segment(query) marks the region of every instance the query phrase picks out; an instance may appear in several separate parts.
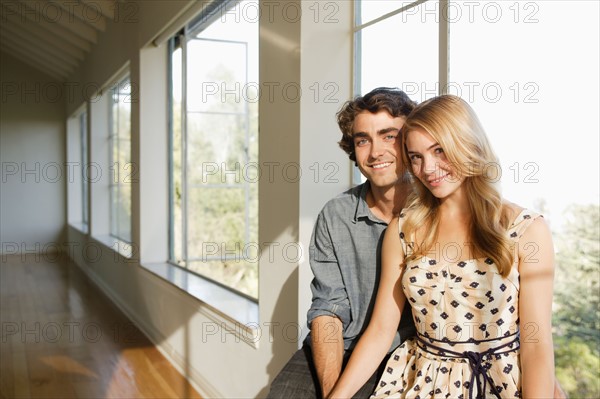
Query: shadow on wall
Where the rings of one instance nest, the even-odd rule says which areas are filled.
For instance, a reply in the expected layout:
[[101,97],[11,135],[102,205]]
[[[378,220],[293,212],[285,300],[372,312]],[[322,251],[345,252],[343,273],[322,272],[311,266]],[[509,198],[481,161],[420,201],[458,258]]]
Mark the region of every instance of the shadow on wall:
[[[299,340],[307,326],[299,326],[296,321],[288,321],[283,325],[270,329],[269,338],[273,342],[271,359],[265,368],[269,378],[269,383],[258,392],[257,398],[265,398],[269,392],[270,384],[298,348]],[[271,320],[289,320],[290,316],[289,301],[286,297],[286,293],[295,292],[298,279],[299,269],[295,268],[293,272],[288,277],[282,287],[276,302]],[[290,353],[290,356],[281,356],[286,353]]]

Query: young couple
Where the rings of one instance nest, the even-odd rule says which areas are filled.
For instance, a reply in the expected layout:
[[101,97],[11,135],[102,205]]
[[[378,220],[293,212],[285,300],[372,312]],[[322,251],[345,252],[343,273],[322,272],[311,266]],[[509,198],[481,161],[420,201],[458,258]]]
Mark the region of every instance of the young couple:
[[551,327],[554,257],[550,231],[541,216],[503,199],[493,179],[486,175],[487,165],[498,162],[477,117],[469,105],[458,97],[447,95],[428,100],[417,106],[400,90],[380,88],[346,103],[337,116],[342,135],[341,146],[368,180],[328,202],[318,217],[311,241],[310,262],[315,277],[311,285],[313,301],[307,317],[311,332],[307,343],[292,358],[271,384],[270,398],[362,397],[459,398],[563,397],[555,381]]

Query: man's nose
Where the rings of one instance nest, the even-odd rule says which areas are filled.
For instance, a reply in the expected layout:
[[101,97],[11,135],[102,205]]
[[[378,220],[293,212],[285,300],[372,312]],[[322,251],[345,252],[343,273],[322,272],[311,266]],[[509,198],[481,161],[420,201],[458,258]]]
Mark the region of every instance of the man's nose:
[[378,140],[373,140],[371,144],[370,156],[373,158],[377,158],[383,154],[384,150],[384,145]]

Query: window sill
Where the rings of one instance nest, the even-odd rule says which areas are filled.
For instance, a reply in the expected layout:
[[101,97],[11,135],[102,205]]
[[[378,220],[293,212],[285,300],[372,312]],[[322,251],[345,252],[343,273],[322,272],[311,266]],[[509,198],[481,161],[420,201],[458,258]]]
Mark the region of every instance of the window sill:
[[100,235],[92,237],[93,239],[119,254],[123,257],[127,259],[132,259],[133,246],[132,244],[118,239],[113,236],[109,235]]
[[231,333],[238,336],[242,340],[257,349],[260,336],[258,303],[257,303],[190,272],[168,263],[155,263],[151,264],[143,264],[142,267],[169,283],[175,286],[208,306],[212,312],[211,316],[219,320],[222,328],[226,329]]
[[69,222],[69,226],[77,230],[81,233],[87,235],[89,231],[88,229],[88,225],[87,223],[79,222]]

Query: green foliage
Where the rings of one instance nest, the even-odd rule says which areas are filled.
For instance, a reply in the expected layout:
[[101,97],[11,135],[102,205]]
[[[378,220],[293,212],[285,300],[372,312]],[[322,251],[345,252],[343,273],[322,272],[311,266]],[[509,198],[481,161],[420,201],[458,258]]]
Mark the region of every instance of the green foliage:
[[[173,199],[174,259],[195,272],[201,274],[255,298],[258,298],[258,258],[255,249],[258,245],[258,184],[244,169],[249,163],[258,164],[258,104],[236,101],[235,96],[227,96],[224,101],[214,101],[203,105],[207,108],[200,112],[186,112],[187,137],[185,170],[187,183],[186,199],[187,215],[183,216],[183,162],[181,117],[181,103],[173,102]],[[227,87],[235,87],[233,73],[222,65],[210,73],[210,82],[225,82]],[[187,240],[187,259],[183,259],[183,239]],[[183,217],[187,217],[186,239],[182,231]]]
[[566,221],[561,233],[556,235],[555,240],[557,265],[555,279],[555,308],[553,321],[555,339],[555,361],[557,378],[570,398],[600,398],[600,231],[600,211],[597,205],[573,205],[565,216]]
[[600,250],[599,211],[597,206],[573,206],[567,215],[564,229],[556,241],[557,257],[557,267],[555,281],[555,292],[556,308],[554,323],[557,327],[557,334],[569,338],[578,337],[592,345],[592,350],[597,353],[600,327]]
[[600,398],[600,359],[597,353],[593,353],[588,344],[579,338],[567,339],[563,337],[557,339],[555,343],[555,353],[556,375],[565,393],[571,398]]
[[110,168],[111,188],[110,192],[111,202],[111,213],[110,230],[113,235],[127,241],[131,241],[131,183],[136,177],[135,165],[131,164],[131,119],[130,84],[122,82],[112,90],[112,97],[111,113],[112,125],[110,129],[111,145],[111,163]]

